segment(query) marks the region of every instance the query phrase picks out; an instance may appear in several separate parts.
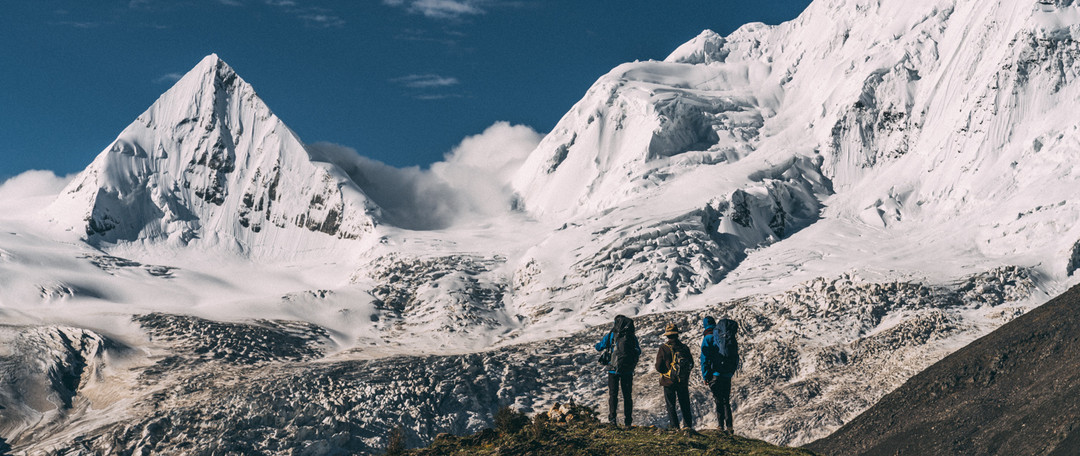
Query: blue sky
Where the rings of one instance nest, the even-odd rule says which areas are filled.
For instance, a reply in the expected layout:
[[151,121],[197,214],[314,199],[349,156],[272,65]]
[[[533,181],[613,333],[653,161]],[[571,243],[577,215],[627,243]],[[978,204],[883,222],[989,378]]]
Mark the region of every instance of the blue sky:
[[5,2],[0,27],[0,181],[29,169],[48,169],[62,175],[81,170],[183,73],[209,53],[216,53],[253,86],[274,112],[306,142],[328,141],[354,148],[361,154],[397,167],[431,164],[467,136],[477,134],[498,120],[527,125],[541,132],[548,131],[597,78],[622,62],[662,58],[707,27],[725,35],[746,22],[760,21],[773,24],[792,19],[809,4],[809,0],[620,1],[552,0],[36,0]]

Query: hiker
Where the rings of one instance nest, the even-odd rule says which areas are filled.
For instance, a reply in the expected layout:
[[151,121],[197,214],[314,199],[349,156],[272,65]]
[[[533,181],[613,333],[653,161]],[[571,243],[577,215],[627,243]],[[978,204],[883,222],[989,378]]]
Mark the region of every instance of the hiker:
[[670,421],[670,429],[680,429],[679,418],[676,409],[676,398],[678,402],[678,406],[682,413],[683,425],[688,430],[693,430],[693,419],[689,394],[689,378],[694,366],[690,348],[679,340],[680,331],[675,324],[668,324],[663,335],[667,337],[666,342],[659,347],[656,358],[655,370],[661,374],[660,383],[664,391],[664,396]]
[[600,358],[600,362],[608,367],[608,419],[610,424],[616,425],[619,389],[623,389],[624,425],[629,427],[632,423],[632,386],[634,370],[638,362],[641,352],[636,335],[633,321],[629,318],[619,314],[614,319],[613,329],[600,342],[595,345],[596,350],[603,352]]
[[703,318],[704,331],[701,347],[700,360],[703,378],[708,385],[715,400],[718,420],[718,427],[722,432],[733,433],[733,418],[730,403],[731,380],[739,366],[738,344],[736,338],[738,325],[735,321],[728,319],[722,319],[718,324],[710,315]]

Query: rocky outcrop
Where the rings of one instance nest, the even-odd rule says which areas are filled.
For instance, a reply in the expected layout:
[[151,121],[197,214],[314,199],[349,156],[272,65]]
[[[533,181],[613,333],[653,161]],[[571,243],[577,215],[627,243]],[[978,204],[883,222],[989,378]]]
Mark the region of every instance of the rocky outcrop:
[[1075,424],[1080,416],[1080,354],[1080,288],[1074,288],[961,349],[916,375],[833,434],[807,446],[813,450],[836,455],[950,454],[1036,454],[1062,455],[1075,453],[1080,436]]
[[105,356],[108,351],[123,351],[122,347],[100,335],[88,330],[66,327],[0,326],[0,386],[0,432],[8,439],[8,443],[16,447],[35,443],[62,428],[66,417],[70,415],[78,416],[90,404],[81,395],[82,390],[92,383],[98,382],[105,365]]

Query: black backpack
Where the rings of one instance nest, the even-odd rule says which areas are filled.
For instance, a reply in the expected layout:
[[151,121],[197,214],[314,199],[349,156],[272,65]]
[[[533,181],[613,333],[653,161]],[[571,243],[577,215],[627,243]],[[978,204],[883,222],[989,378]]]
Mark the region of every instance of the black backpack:
[[715,367],[717,372],[724,374],[733,374],[739,368],[739,354],[737,338],[738,324],[734,320],[726,319],[721,319],[717,324],[714,334],[715,340],[719,353],[719,365]]
[[639,359],[640,351],[636,337],[631,331],[625,330],[615,335],[610,365],[613,371],[623,374],[634,371]]
[[608,365],[610,370],[621,374],[632,373],[637,364],[640,353],[640,348],[635,334],[633,320],[619,314],[615,319],[610,335],[612,344],[607,352],[610,356],[601,356],[600,362]]

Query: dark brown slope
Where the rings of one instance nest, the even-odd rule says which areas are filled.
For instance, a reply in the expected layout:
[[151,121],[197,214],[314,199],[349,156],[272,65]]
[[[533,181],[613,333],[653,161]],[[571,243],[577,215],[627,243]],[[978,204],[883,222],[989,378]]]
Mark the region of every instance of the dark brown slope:
[[812,450],[829,455],[939,455],[954,454],[977,455],[1080,455],[1080,286],[1077,286],[951,355],[918,374],[832,435],[807,445]]

